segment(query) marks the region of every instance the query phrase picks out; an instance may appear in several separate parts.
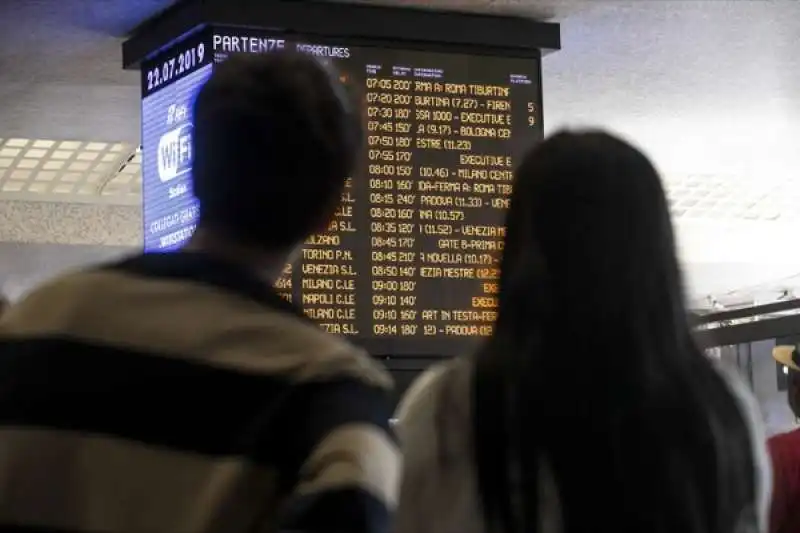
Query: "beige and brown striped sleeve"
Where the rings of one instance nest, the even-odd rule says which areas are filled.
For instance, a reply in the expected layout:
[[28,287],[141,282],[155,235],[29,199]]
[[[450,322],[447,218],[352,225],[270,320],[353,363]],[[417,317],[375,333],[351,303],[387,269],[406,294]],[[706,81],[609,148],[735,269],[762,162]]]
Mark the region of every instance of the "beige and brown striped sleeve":
[[307,406],[307,415],[300,430],[309,451],[302,462],[296,484],[284,508],[279,525],[280,531],[298,531],[364,533],[387,533],[398,499],[401,466],[401,458],[398,445],[390,427],[390,391],[352,378],[348,378],[322,385]]

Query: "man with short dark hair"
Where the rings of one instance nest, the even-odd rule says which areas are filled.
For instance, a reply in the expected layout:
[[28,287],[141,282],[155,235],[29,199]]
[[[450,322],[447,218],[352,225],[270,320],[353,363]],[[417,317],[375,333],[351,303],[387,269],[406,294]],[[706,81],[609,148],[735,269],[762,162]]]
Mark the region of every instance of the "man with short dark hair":
[[[773,494],[770,531],[774,533],[797,533],[800,529],[800,480],[800,428],[772,437],[768,444],[773,463]],[[788,370],[788,383],[787,396],[789,405],[796,418],[800,418],[800,356],[795,346],[776,346],[773,351],[773,357]]]
[[289,258],[309,235],[327,227],[353,166],[360,138],[359,115],[345,98],[337,77],[311,57],[283,54],[235,57],[218,66],[197,97],[194,110],[194,190],[201,208],[197,230],[185,249],[177,253],[142,255],[62,278],[35,291],[0,319],[0,530],[118,533],[286,531],[381,532],[387,529],[396,497],[400,457],[389,427],[391,382],[384,370],[346,340],[323,332],[271,288]]
[[213,240],[228,244],[233,241],[280,257],[273,263],[276,268],[283,268],[287,254],[312,233],[324,230],[339,202],[345,179],[353,169],[362,136],[358,114],[348,99],[338,78],[318,64],[313,68],[296,68],[311,61],[304,56],[275,55],[271,59],[285,63],[278,81],[272,64],[259,55],[244,55],[221,64],[197,96],[194,119],[194,193],[201,203],[200,222],[192,247],[205,246],[211,234]]

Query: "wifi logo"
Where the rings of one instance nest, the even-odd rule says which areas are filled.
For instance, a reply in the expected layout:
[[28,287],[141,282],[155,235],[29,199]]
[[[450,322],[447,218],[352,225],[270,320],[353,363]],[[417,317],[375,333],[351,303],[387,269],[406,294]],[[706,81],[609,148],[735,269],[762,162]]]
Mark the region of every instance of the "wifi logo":
[[158,171],[160,182],[168,182],[190,171],[193,157],[192,148],[192,124],[185,124],[168,132],[160,138],[158,148]]

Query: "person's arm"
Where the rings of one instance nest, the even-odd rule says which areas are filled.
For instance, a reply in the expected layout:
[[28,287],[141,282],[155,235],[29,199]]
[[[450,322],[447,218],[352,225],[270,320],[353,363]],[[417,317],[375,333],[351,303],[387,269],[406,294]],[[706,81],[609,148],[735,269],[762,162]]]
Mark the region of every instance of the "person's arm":
[[433,532],[441,520],[435,513],[447,513],[451,510],[441,503],[443,496],[438,462],[439,436],[436,421],[437,401],[441,383],[448,366],[442,365],[427,370],[415,380],[407,390],[395,412],[397,433],[401,443],[404,456],[404,463],[399,506],[392,529],[393,533],[422,533]]
[[446,365],[436,365],[426,370],[415,379],[404,393],[395,411],[394,416],[399,428],[412,423],[419,416],[417,412],[421,409],[426,409],[425,404],[431,399],[426,397],[432,390],[436,388],[434,385],[448,368]]
[[769,531],[770,503],[772,499],[773,475],[772,461],[767,450],[767,442],[762,413],[755,398],[736,370],[718,364],[718,368],[738,403],[750,431],[750,440],[752,448],[756,499],[755,504],[760,531]]
[[794,450],[798,439],[793,439],[792,435],[782,434],[772,437],[768,442],[769,453],[774,466],[773,481],[773,488],[769,531],[776,533],[787,531],[787,525],[796,509],[796,504],[799,494],[797,481],[800,470],[795,466],[797,454]]
[[397,413],[397,429],[404,455],[404,463],[400,501],[393,527],[393,533],[436,533],[457,531],[463,533],[483,532],[482,512],[478,496],[472,449],[472,429],[471,425],[472,403],[471,391],[474,362],[472,358],[458,358],[440,366],[431,368],[410,387]]
[[302,433],[299,447],[309,450],[302,462],[297,483],[282,510],[279,530],[283,532],[387,533],[396,506],[401,464],[400,454],[389,425],[391,414],[389,392],[351,378],[333,383],[319,385],[307,401],[306,418],[295,426]]

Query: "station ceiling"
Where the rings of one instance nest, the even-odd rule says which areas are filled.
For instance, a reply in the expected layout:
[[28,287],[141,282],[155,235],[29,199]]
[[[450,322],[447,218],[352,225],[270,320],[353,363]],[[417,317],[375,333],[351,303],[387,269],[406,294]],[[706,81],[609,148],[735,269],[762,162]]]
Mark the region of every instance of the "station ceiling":
[[[696,295],[711,294],[748,299],[757,291],[771,294],[793,285],[800,291],[800,249],[777,239],[790,238],[800,226],[800,153],[795,146],[800,133],[800,4],[795,0],[365,0],[363,2],[523,15],[562,22],[563,50],[544,59],[545,125],[549,131],[562,126],[602,125],[638,142],[655,160],[665,176]],[[0,4],[0,200],[136,205],[139,201],[139,75],[121,68],[121,41],[131,28],[169,6],[171,0],[3,0]],[[715,274],[722,264],[727,274]]]

